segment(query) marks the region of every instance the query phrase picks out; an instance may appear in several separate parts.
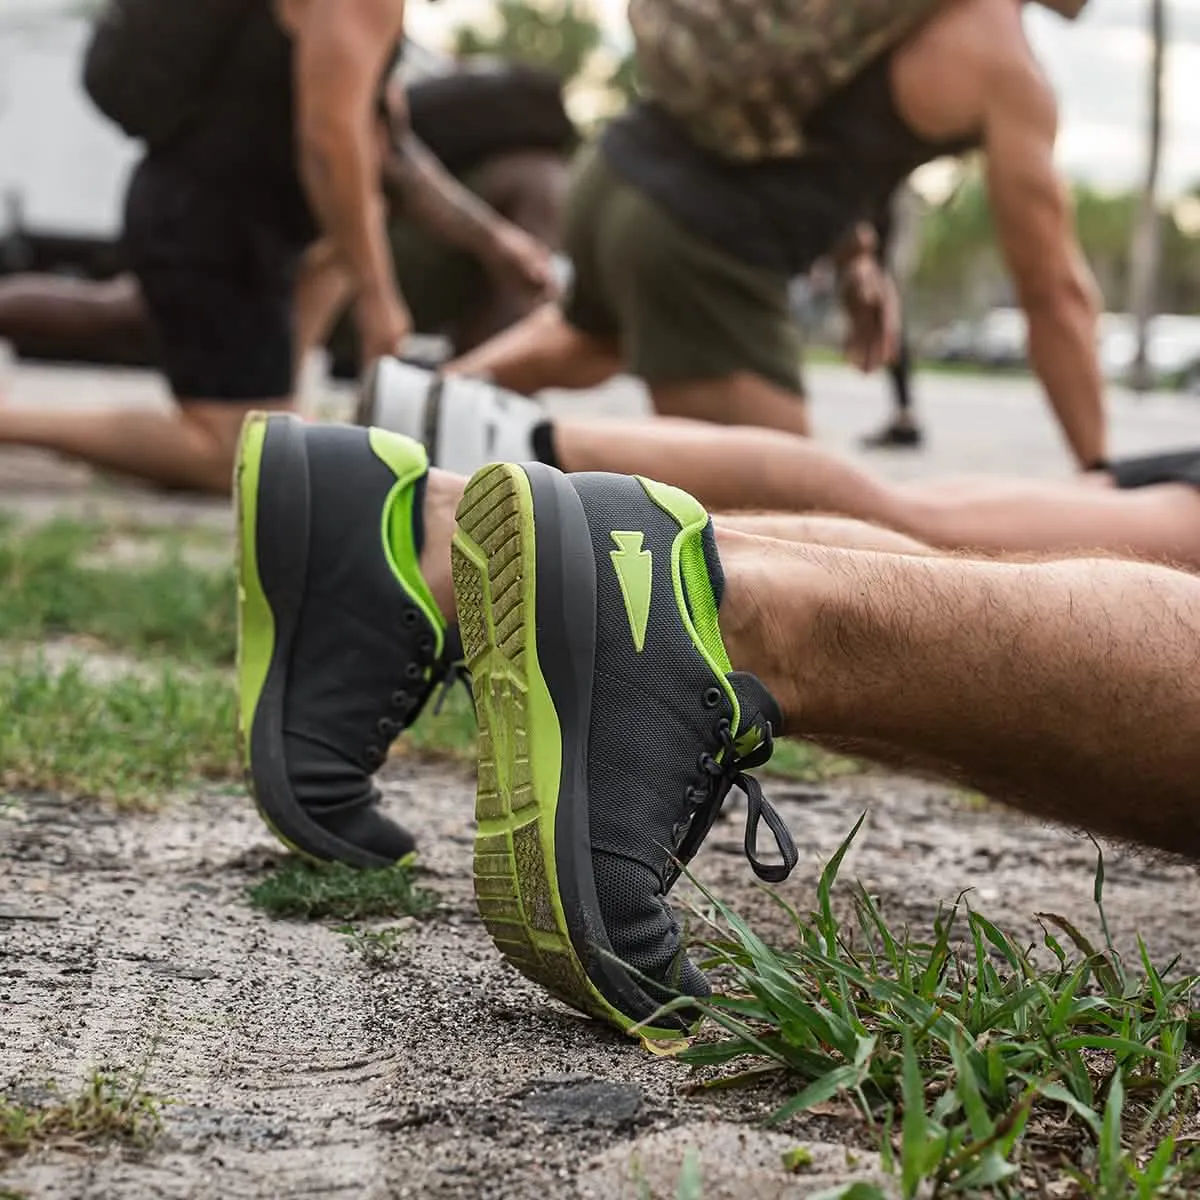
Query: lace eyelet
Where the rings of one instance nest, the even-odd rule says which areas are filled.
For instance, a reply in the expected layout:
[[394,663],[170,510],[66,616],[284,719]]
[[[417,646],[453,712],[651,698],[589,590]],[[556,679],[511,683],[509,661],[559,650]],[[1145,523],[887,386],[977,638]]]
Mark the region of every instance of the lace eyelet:
[[405,609],[402,614],[402,623],[407,627],[412,627],[418,622],[420,614],[417,609],[409,607]]
[[377,723],[376,727],[379,734],[382,738],[390,741],[398,731],[394,723],[386,718],[381,718]]
[[406,709],[410,702],[410,696],[408,692],[404,690],[397,690],[392,693],[391,700],[392,707],[398,709]]
[[415,681],[421,678],[423,673],[420,667],[415,663],[410,662],[405,669],[405,678]]
[[706,773],[711,773],[713,769],[717,765],[715,760],[712,755],[707,752],[702,752],[697,759],[697,765],[699,770]]
[[427,656],[432,655],[435,646],[434,639],[428,635],[424,635],[417,643],[417,648],[419,653]]
[[379,748],[376,744],[367,745],[364,755],[366,762],[372,767],[376,767],[382,764],[385,758],[384,751]]
[[715,687],[711,687],[705,691],[703,698],[703,702],[706,707],[711,709],[717,707],[722,697],[721,691]]
[[717,736],[722,739],[726,738],[727,736],[731,735],[732,731],[731,723],[728,719],[723,717],[718,723],[717,728]]

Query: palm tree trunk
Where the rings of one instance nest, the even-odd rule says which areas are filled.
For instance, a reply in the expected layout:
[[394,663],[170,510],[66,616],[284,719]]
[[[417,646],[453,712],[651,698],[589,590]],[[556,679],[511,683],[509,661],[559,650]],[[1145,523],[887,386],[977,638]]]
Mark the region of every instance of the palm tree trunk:
[[1130,308],[1134,318],[1137,337],[1137,350],[1131,373],[1131,384],[1139,392],[1147,390],[1155,384],[1148,352],[1148,325],[1156,310],[1160,251],[1160,220],[1157,201],[1163,130],[1163,87],[1166,40],[1165,0],[1149,0],[1149,16],[1152,44],[1151,89],[1146,173],[1130,250],[1131,285]]

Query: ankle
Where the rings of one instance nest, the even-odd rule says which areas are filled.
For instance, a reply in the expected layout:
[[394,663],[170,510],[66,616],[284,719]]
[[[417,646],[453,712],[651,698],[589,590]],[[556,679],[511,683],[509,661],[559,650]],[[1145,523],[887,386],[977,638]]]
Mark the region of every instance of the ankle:
[[465,486],[464,478],[434,468],[429,472],[424,501],[424,542],[420,558],[422,574],[447,624],[455,624],[454,599],[451,572],[450,546],[455,526],[455,514]]
[[814,707],[816,627],[830,599],[830,579],[819,562],[819,551],[717,526],[717,540],[725,575],[725,592],[720,611],[721,634],[734,669],[755,674],[774,696],[784,715],[785,732],[794,732],[807,727],[808,715]]

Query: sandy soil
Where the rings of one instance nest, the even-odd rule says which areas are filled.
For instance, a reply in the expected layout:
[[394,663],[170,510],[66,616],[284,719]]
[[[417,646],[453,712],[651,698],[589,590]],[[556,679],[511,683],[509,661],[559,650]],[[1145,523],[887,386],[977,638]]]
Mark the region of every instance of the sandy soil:
[[[444,898],[437,913],[407,929],[396,965],[373,971],[329,926],[272,920],[248,906],[244,892],[275,858],[275,848],[244,800],[217,792],[179,798],[154,816],[121,816],[47,796],[20,797],[0,818],[0,1084],[73,1088],[97,1065],[147,1071],[147,1088],[168,1100],[163,1133],[150,1152],[36,1153],[0,1176],[0,1184],[45,1200],[120,1197],[458,1197],[637,1196],[636,1179],[671,1197],[687,1145],[700,1147],[706,1195],[799,1197],[874,1166],[855,1123],[835,1116],[809,1117],[772,1136],[754,1127],[780,1098],[775,1091],[690,1095],[688,1069],[577,1017],[513,973],[494,953],[474,912],[469,886],[471,778],[462,770],[401,760],[388,769],[388,799],[422,833],[427,880]],[[803,910],[811,905],[819,866],[866,807],[871,814],[844,872],[869,884],[895,917],[927,922],[937,903],[970,886],[986,913],[1034,936],[1031,909],[1058,910],[1091,931],[1094,851],[1087,841],[992,810],[979,812],[931,785],[874,775],[815,790],[777,782],[771,789],[805,854],[785,894]],[[1189,869],[1113,851],[1108,860],[1107,908],[1118,942],[1141,932],[1159,957],[1179,952],[1194,970],[1196,879]],[[736,816],[718,826],[698,864],[700,877],[769,932],[782,933],[777,908],[751,883]],[[789,1178],[779,1164],[779,1149],[803,1140],[857,1147],[853,1167],[838,1147],[817,1156],[818,1174]]]

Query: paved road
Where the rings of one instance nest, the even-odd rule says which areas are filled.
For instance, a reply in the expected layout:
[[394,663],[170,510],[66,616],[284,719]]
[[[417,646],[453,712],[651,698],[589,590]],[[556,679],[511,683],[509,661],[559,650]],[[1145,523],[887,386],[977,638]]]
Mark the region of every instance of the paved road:
[[[982,471],[1054,477],[1067,474],[1072,466],[1046,403],[1032,380],[929,373],[918,377],[918,407],[930,438],[923,451],[875,451],[861,456],[882,473],[895,478]],[[147,373],[20,366],[0,369],[0,397],[45,408],[90,409],[113,403],[154,409],[168,402],[159,379]],[[857,438],[881,422],[888,402],[887,381],[881,376],[866,378],[838,366],[816,366],[809,371],[817,436],[829,444],[857,454]],[[1165,394],[1140,398],[1116,389],[1110,395],[1114,454],[1200,444],[1200,400]],[[90,473],[61,464],[38,452],[0,451],[0,489],[5,504],[94,503]],[[556,413],[583,412],[617,418],[643,415],[648,410],[641,387],[620,379],[607,387],[583,394],[551,394],[546,399]],[[107,502],[122,497],[134,507],[151,506],[161,519],[198,510],[196,503],[107,487],[102,490]]]
[[[862,456],[882,472],[897,478],[976,471],[1059,477],[1071,470],[1071,461],[1040,389],[1028,378],[927,373],[917,377],[917,405],[928,434],[928,446],[920,452],[876,451]],[[857,453],[857,438],[881,424],[890,402],[887,379],[882,376],[866,377],[839,366],[817,366],[807,370],[817,437],[831,445]],[[1140,398],[1115,388],[1109,395],[1113,454],[1137,453],[1160,448],[1200,444],[1200,400],[1162,393]],[[588,396],[589,409],[615,414],[645,412],[644,399],[637,385],[623,382]],[[564,396],[552,398],[554,409],[565,412],[579,400]]]

